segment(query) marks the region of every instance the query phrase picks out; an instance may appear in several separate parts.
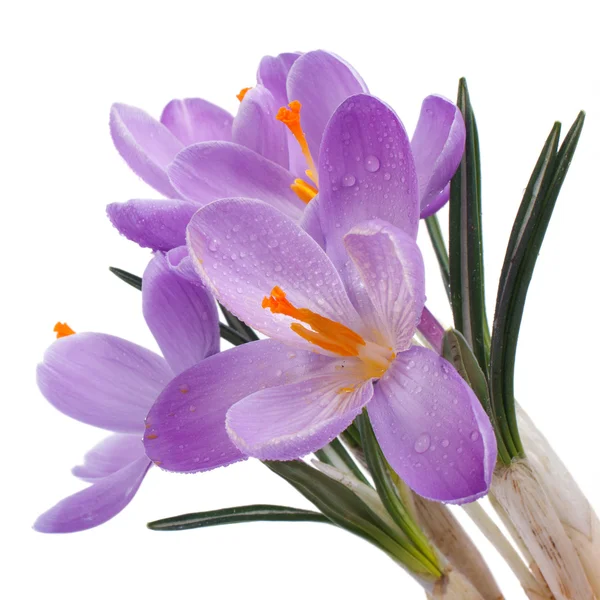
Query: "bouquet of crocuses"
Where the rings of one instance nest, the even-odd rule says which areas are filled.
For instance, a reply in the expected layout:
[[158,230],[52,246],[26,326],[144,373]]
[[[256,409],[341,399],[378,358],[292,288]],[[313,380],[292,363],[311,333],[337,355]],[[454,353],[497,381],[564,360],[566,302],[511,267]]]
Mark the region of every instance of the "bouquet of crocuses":
[[[57,339],[46,352],[37,372],[39,389],[50,403],[72,418],[113,432],[72,471],[90,486],[65,499],[38,518],[34,527],[41,532],[73,532],[101,525],[127,507],[152,464],[171,472],[198,473],[250,458],[257,459],[315,505],[313,511],[273,505],[241,506],[172,517],[149,523],[151,530],[171,531],[258,520],[313,521],[335,525],[370,541],[405,569],[431,598],[498,600],[504,596],[482,556],[446,504],[460,504],[516,574],[528,599],[600,600],[600,526],[597,516],[557,455],[515,399],[514,372],[517,341],[528,287],[549,220],[580,136],[584,118],[582,112],[561,142],[558,122],[552,128],[530,178],[508,242],[491,330],[484,305],[479,144],[476,123],[465,80],[460,81],[456,104],[436,94],[425,98],[412,139],[391,107],[373,95],[353,67],[334,54],[320,50],[263,57],[255,86],[241,90],[236,116],[202,99],[172,100],[157,121],[140,109],[116,103],[110,113],[110,134],[119,153],[135,173],[167,199],[109,204],[108,219],[123,236],[154,253],[142,277],[112,267],[114,274],[141,291],[144,317],[162,352],[162,357],[126,340],[104,334],[73,331],[67,323],[56,323]],[[421,218],[428,232],[453,312],[454,326],[445,330],[426,306],[424,263],[416,239]],[[435,213],[449,201],[448,246]],[[509,538],[476,500],[486,495]],[[219,351],[221,337],[233,347]]]

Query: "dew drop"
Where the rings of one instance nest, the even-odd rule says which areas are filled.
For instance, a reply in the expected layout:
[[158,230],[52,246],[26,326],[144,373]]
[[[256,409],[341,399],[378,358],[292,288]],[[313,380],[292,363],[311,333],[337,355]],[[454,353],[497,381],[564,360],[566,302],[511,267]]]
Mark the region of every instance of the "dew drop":
[[268,241],[268,247],[271,248],[276,248],[279,244],[278,240],[274,238],[273,238]]
[[450,442],[447,439],[443,439],[441,443],[442,447],[446,448],[448,447]]
[[211,252],[216,252],[217,250],[217,245],[215,241],[214,240],[210,242],[208,247]]
[[471,441],[475,442],[476,441],[479,439],[479,434],[477,431],[473,431],[472,433],[471,431],[470,437]]
[[344,175],[341,182],[343,187],[351,187],[356,183],[356,179],[354,175],[350,174],[345,174],[347,175]]
[[380,167],[380,162],[377,157],[373,155],[368,155],[365,160],[365,170],[371,173],[377,172]]
[[391,178],[391,174],[389,172],[385,172],[383,177],[385,181],[389,181]]
[[431,442],[431,438],[429,434],[423,432],[417,439],[414,445],[414,448],[417,453],[422,453],[428,450],[430,446]]

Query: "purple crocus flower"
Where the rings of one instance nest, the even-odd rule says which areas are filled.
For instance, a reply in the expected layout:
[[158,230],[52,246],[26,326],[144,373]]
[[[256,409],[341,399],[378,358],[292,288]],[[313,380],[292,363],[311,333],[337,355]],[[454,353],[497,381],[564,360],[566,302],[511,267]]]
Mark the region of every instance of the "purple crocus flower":
[[[229,113],[201,99],[174,100],[167,105],[159,122],[140,109],[115,103],[111,111],[111,132],[115,145],[130,167],[144,180],[170,199],[166,200],[131,200],[125,203],[112,203],[107,208],[109,219],[122,234],[144,247],[166,251],[184,243],[185,228],[194,211],[218,198],[239,196],[252,197],[268,202],[293,218],[300,219],[305,205],[317,192],[317,179],[306,174],[312,163],[318,163],[322,137],[326,125],[338,105],[350,95],[368,91],[365,82],[347,62],[328,52],[317,50],[305,54],[289,53],[262,58],[257,75],[257,85],[240,93],[241,104],[235,119]],[[433,96],[425,99],[413,141],[420,183],[422,216],[432,215],[448,198],[448,181],[459,163],[452,160],[461,154],[464,143],[464,127],[460,113],[452,103]],[[290,103],[298,106],[298,128],[287,130],[277,118],[280,109]],[[299,109],[302,108],[302,127],[299,126]]]
[[[243,454],[265,460],[291,460],[315,451],[338,436],[366,406],[375,432],[388,462],[406,483],[424,497],[447,502],[468,502],[487,492],[496,458],[496,443],[490,421],[470,388],[449,363],[432,351],[411,343],[425,303],[424,266],[415,241],[420,213],[419,182],[410,143],[400,121],[389,107],[371,96],[357,94],[341,104],[326,127],[319,162],[319,194],[304,214],[304,230],[285,214],[256,199],[221,199],[196,212],[188,228],[188,245],[197,270],[221,303],[245,322],[272,339],[248,344],[238,358],[221,354],[185,372],[164,390],[148,415],[145,443],[148,455],[173,471],[198,471],[213,447],[238,449]],[[190,397],[201,410],[190,417],[176,387],[190,383]],[[203,413],[216,410],[227,418],[208,427]],[[227,461],[231,462],[232,450],[222,451]],[[210,467],[218,466],[219,460],[210,460]]]
[[78,333],[59,338],[46,352],[37,372],[39,388],[50,403],[67,415],[82,422],[115,432],[86,453],[84,464],[73,469],[73,474],[92,485],[60,502],[38,518],[34,526],[36,530],[49,533],[63,533],[83,530],[102,524],[120,512],[133,498],[151,465],[141,441],[146,413],[163,388],[174,376],[219,351],[218,317],[214,301],[204,287],[184,280],[172,272],[161,254],[157,254],[148,265],[143,278],[143,312],[148,325],[162,351],[164,358],[140,346],[114,336],[96,333]]

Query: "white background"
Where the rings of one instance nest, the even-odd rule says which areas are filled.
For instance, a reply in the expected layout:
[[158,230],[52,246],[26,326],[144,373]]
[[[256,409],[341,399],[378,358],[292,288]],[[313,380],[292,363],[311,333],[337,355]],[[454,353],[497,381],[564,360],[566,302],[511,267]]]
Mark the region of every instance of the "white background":
[[[320,524],[252,524],[169,534],[145,530],[147,521],[184,512],[259,502],[309,506],[299,495],[255,461],[202,475],[179,476],[152,469],[133,502],[121,515],[97,529],[66,536],[41,535],[30,530],[37,515],[80,487],[69,470],[104,433],[66,418],[47,404],[34,384],[34,368],[53,339],[53,323],[66,320],[74,329],[107,332],[156,348],[140,314],[140,294],[119,281],[106,270],[112,264],[140,274],[150,255],[118,235],[103,214],[106,203],[137,197],[159,197],[126,167],[112,146],[108,130],[109,107],[115,100],[142,107],[157,117],[170,99],[199,96],[236,111],[238,89],[252,85],[260,56],[294,50],[329,49],[348,59],[364,77],[373,93],[390,103],[412,131],[424,96],[436,92],[454,98],[459,76],[467,76],[478,121],[483,159],[483,212],[489,312],[493,311],[496,284],[511,223],[530,172],[554,119],[569,125],[581,107],[589,111],[584,133],[543,247],[528,298],[518,355],[516,390],[520,400],[554,444],[596,507],[600,507],[598,352],[598,226],[600,219],[598,191],[600,112],[597,21],[590,2],[388,2],[262,1],[66,2],[5,2],[0,13],[2,221],[2,378],[0,543],[3,547],[1,591],[2,598],[89,598],[204,599],[237,597],[275,599],[386,597],[409,600],[424,597],[417,585],[384,555],[352,535]],[[421,235],[429,269],[429,304],[448,325],[450,315],[425,234]],[[508,598],[524,598],[515,580],[494,551],[480,542]]]

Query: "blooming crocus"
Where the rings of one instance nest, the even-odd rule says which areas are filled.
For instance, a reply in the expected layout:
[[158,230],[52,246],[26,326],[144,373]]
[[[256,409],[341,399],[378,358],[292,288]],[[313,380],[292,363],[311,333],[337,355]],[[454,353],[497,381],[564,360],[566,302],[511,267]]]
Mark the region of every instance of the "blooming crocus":
[[[214,300],[202,286],[184,280],[170,270],[163,255],[157,254],[148,265],[143,278],[143,310],[146,321],[165,357],[123,339],[99,333],[76,333],[60,328],[61,337],[49,347],[37,372],[39,388],[50,403],[67,415],[79,421],[115,432],[86,453],[84,464],[73,469],[73,474],[92,485],[60,502],[38,518],[34,526],[39,532],[62,533],[83,530],[102,524],[120,512],[135,495],[151,464],[144,451],[142,436],[147,411],[166,384],[177,374],[218,351],[219,347],[218,317]],[[185,388],[179,391],[184,397]]]
[[[359,95],[348,98],[336,111],[326,129],[319,159],[319,195],[305,212],[304,228],[270,205],[254,199],[225,199],[214,202],[198,211],[188,227],[188,244],[196,269],[221,303],[246,323],[273,339],[247,346],[243,372],[254,374],[253,393],[241,391],[236,368],[219,356],[184,373],[181,378],[200,381],[218,371],[221,381],[219,402],[228,404],[225,427],[210,434],[219,440],[227,434],[242,454],[265,460],[291,460],[318,450],[342,432],[366,406],[379,443],[390,465],[420,496],[448,502],[468,502],[487,492],[496,458],[496,444],[490,421],[472,391],[449,363],[432,351],[411,343],[425,304],[423,260],[415,241],[419,218],[419,185],[410,143],[402,125],[391,109],[371,96]],[[202,418],[189,419],[174,384],[166,388],[149,413],[145,441],[148,455],[171,470],[197,470],[187,453],[177,450],[191,439],[206,438]],[[288,346],[260,369],[252,369],[272,340]],[[211,393],[197,386],[194,397],[199,406],[211,406]],[[299,376],[298,364],[308,365]]]
[[[110,204],[107,209],[111,221],[123,235],[145,247],[166,251],[184,243],[185,228],[194,211],[218,198],[240,196],[257,198],[271,204],[292,218],[299,220],[305,205],[318,193],[318,178],[314,165],[318,164],[323,133],[332,113],[348,96],[368,91],[363,80],[349,64],[331,53],[319,50],[303,54],[291,53],[262,58],[257,75],[258,84],[239,93],[240,105],[236,118],[201,99],[175,100],[167,105],[159,122],[140,109],[117,104],[111,110],[111,131],[115,145],[130,167],[143,179],[169,198],[165,200],[137,200]],[[413,140],[413,145],[419,178],[422,216],[434,213],[448,198],[448,181],[456,169],[464,144],[464,125],[460,113],[453,104],[439,97],[431,96],[425,99]]]

